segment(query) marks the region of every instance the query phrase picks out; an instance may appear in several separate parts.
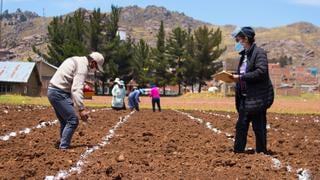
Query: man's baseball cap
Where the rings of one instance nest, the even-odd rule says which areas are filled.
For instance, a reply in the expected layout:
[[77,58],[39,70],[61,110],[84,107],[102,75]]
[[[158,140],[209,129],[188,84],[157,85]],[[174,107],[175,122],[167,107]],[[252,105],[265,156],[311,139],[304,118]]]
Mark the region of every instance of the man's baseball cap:
[[98,68],[100,72],[104,72],[103,67],[104,62],[104,58],[102,54],[98,52],[93,52],[89,55],[97,64]]

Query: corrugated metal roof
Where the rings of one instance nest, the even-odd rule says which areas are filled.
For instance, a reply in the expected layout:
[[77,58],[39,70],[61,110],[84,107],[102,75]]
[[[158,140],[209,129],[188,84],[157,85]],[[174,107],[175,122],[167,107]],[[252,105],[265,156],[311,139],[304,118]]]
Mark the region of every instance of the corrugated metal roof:
[[35,63],[33,62],[21,62],[7,61],[3,61],[5,62],[0,62],[0,82],[10,82],[23,83],[27,83],[30,76],[34,67],[35,67]]

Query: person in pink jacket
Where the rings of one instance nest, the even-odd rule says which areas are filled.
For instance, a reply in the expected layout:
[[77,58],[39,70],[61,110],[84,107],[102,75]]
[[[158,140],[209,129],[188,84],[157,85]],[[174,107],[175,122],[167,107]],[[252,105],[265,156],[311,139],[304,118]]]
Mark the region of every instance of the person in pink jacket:
[[150,94],[149,96],[151,97],[152,101],[152,109],[154,113],[155,111],[155,105],[156,103],[158,107],[158,111],[161,112],[160,100],[160,96],[159,89],[156,85],[152,85],[151,88]]

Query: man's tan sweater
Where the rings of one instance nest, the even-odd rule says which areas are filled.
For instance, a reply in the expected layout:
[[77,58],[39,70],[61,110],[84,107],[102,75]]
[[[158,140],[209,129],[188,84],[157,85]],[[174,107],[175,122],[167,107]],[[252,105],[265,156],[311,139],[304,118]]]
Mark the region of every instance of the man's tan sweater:
[[89,68],[89,64],[88,60],[85,56],[81,57],[75,56],[67,59],[62,63],[50,81],[50,84],[54,87],[58,88],[66,92],[71,93],[73,101],[75,104],[79,109],[83,109],[84,108],[83,101],[83,89],[85,80],[88,73]]

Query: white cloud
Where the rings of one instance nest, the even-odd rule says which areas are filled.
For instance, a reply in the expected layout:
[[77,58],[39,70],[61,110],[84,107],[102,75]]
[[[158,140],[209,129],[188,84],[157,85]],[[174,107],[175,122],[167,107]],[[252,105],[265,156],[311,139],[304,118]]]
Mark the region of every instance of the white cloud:
[[320,6],[320,0],[293,0],[294,3],[303,5],[316,6]]

